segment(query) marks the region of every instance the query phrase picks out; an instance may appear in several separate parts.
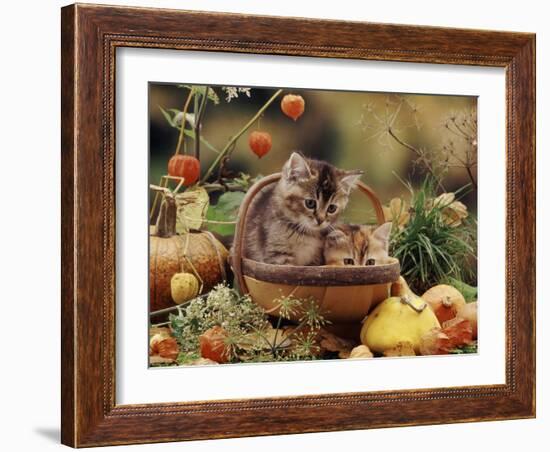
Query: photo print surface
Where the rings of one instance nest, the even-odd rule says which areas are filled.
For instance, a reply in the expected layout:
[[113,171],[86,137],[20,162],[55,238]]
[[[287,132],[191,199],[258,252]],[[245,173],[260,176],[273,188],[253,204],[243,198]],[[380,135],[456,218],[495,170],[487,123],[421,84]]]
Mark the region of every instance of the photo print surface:
[[339,91],[260,87],[210,86],[149,82],[149,366],[154,367],[398,357],[429,355],[460,355],[477,352],[477,97],[469,96]]

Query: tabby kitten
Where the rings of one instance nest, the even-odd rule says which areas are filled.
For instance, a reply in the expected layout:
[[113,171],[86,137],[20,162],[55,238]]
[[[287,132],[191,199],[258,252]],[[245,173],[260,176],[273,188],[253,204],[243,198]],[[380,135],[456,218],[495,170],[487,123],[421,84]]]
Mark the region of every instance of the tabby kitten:
[[341,224],[336,227],[326,236],[323,253],[324,260],[326,265],[364,265],[385,264],[390,262],[389,254],[389,240],[392,224],[390,221],[380,226],[373,226],[346,224]]
[[346,206],[350,192],[356,185],[362,172],[341,170],[326,162],[306,158],[294,151],[283,167],[280,180],[275,184],[264,188],[255,198],[250,208],[245,239],[245,256],[256,261],[282,265],[322,265],[323,259],[324,235],[332,229],[332,225]]

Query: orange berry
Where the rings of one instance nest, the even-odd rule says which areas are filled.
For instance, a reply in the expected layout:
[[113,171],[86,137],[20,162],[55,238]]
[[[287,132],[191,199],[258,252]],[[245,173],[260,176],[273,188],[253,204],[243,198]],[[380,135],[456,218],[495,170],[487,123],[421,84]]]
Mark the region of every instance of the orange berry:
[[283,97],[281,104],[281,109],[283,113],[291,118],[295,121],[303,114],[305,107],[305,102],[301,95],[296,95],[292,94],[288,94]]
[[168,175],[175,177],[183,177],[184,179],[183,185],[188,186],[194,184],[198,179],[200,175],[200,164],[199,160],[191,156],[178,154],[173,156],[169,161],[168,166]]
[[257,131],[253,131],[249,137],[249,145],[252,151],[260,158],[269,152],[272,146],[272,140],[271,135],[267,132]]

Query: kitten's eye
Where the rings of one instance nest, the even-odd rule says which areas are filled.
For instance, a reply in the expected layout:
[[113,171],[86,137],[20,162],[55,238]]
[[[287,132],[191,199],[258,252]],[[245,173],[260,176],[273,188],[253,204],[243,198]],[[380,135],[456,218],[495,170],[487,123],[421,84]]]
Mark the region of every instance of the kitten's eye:
[[345,258],[344,261],[344,265],[355,265],[354,259],[350,258]]
[[337,209],[337,206],[334,204],[330,204],[327,209],[327,212],[330,214],[335,213]]
[[305,202],[305,206],[309,209],[315,209],[317,204],[316,205],[316,201],[313,199],[306,199]]

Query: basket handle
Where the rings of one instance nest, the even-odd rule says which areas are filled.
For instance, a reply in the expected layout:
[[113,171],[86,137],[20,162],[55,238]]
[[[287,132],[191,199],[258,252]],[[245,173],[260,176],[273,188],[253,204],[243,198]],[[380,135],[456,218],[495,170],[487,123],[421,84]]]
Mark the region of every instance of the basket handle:
[[[273,183],[278,182],[281,177],[281,173],[275,173],[261,179],[250,188],[243,199],[239,211],[235,231],[235,235],[233,244],[232,263],[233,270],[238,282],[240,288],[243,294],[249,293],[242,271],[242,265],[244,242],[244,232],[246,229],[247,218],[250,205],[255,196],[265,187]],[[369,199],[374,208],[378,224],[383,224],[385,220],[381,202],[375,192],[363,182],[359,181],[357,186]]]

